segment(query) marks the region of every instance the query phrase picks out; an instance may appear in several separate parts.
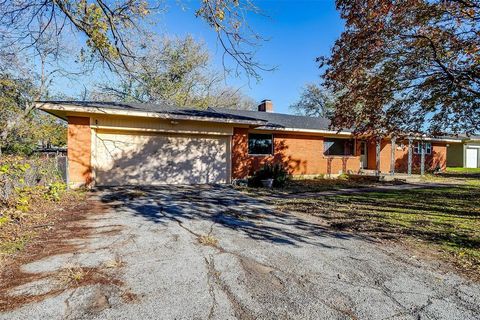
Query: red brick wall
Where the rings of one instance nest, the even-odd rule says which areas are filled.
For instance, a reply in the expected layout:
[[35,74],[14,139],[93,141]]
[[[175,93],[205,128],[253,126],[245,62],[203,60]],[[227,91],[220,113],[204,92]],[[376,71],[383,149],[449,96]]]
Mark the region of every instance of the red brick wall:
[[[439,166],[442,170],[446,170],[446,154],[447,150],[446,143],[432,143],[432,153],[429,155],[425,155],[425,169],[429,171],[434,170]],[[395,172],[405,173],[408,172],[408,140],[406,141],[397,141],[395,151]],[[390,172],[391,166],[391,141],[389,140],[383,139],[381,144],[380,159],[380,170],[382,173],[386,173]],[[368,155],[368,169],[376,170],[376,152],[375,141],[373,140],[369,142]],[[421,161],[421,155],[412,154],[412,171],[415,173],[420,171]]]
[[[440,143],[436,142],[432,144],[432,152],[430,155],[426,154],[425,157],[425,170],[430,171],[436,170],[437,166],[441,168],[441,170],[445,170],[446,168],[447,150],[446,143]],[[399,172],[408,172],[408,141],[403,141],[404,146],[401,151],[397,145],[395,157],[396,156],[395,170]],[[421,161],[421,155],[412,154],[412,171],[417,173],[420,171]],[[412,153],[413,151],[413,145],[412,147]]]
[[360,156],[344,157],[326,157],[322,154],[324,149],[323,142],[324,138],[316,135],[302,135],[295,133],[274,133],[274,154],[270,156],[252,156],[248,155],[248,129],[239,128],[235,128],[232,140],[232,178],[245,178],[261,167],[266,162],[272,163],[277,162],[282,162],[292,175],[337,174],[341,171],[345,172],[349,170],[357,172],[360,166]]
[[68,164],[69,182],[75,185],[89,185],[92,181],[91,156],[91,139],[90,118],[86,117],[68,117]]

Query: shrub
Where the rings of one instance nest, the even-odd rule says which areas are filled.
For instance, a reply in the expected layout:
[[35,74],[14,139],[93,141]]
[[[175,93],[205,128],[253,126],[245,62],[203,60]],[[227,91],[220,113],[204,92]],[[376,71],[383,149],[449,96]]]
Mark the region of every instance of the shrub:
[[349,180],[349,175],[345,173],[340,174],[337,178],[337,179],[342,180]]
[[8,156],[0,158],[0,209],[0,217],[5,224],[4,219],[19,221],[32,209],[32,203],[40,201],[58,201],[63,193],[66,189],[66,185],[63,181],[60,173],[57,167],[56,159],[47,159],[36,157],[26,158],[18,156]]
[[49,183],[47,190],[45,194],[45,198],[48,200],[57,201],[61,200],[60,199],[61,194],[65,191],[67,187],[65,183],[61,182],[54,182],[50,184]]
[[285,185],[289,178],[288,172],[281,163],[270,164],[266,163],[263,167],[256,171],[253,175],[249,180],[249,185],[253,187],[258,187],[262,186],[262,180],[273,179],[273,187],[281,187]]

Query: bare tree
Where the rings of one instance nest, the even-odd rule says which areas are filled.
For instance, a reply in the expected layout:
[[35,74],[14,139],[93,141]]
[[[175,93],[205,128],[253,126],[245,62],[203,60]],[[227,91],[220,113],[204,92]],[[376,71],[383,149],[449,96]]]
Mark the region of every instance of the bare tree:
[[255,106],[253,100],[245,96],[240,90],[225,86],[225,74],[212,69],[210,65],[210,56],[204,44],[196,41],[188,35],[186,38],[165,38],[158,40],[152,39],[144,56],[135,67],[134,76],[129,72],[122,73],[117,77],[118,81],[110,81],[100,84],[97,91],[93,93],[93,99],[98,100],[106,100],[157,103],[166,103],[177,106],[185,106],[201,108],[214,107],[220,107],[250,109]]

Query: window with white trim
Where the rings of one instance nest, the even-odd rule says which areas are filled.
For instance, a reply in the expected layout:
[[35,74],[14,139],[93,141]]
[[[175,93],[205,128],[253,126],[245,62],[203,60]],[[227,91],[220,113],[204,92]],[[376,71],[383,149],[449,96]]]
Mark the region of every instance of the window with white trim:
[[[421,154],[421,142],[416,142],[413,147],[413,150],[414,154]],[[425,150],[425,154],[429,155],[430,154],[432,153],[432,146],[430,142],[424,142]]]

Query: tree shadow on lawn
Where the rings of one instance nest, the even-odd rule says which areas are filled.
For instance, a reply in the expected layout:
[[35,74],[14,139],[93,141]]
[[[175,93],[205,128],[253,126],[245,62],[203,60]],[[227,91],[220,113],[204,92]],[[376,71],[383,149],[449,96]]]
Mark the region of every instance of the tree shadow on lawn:
[[305,203],[297,202],[296,206],[307,210],[316,204],[317,208],[314,214],[329,222],[331,227],[339,231],[347,231],[373,235],[378,238],[389,239],[395,239],[409,236],[440,245],[449,247],[453,250],[462,248],[475,250],[480,258],[480,220],[480,188],[471,188],[467,186],[458,186],[454,188],[441,188],[365,193],[350,195],[327,196],[316,199],[306,199]]
[[193,186],[130,187],[121,187],[99,188],[101,195],[101,201],[119,210],[125,209],[137,216],[143,217],[149,221],[158,224],[165,224],[172,221],[179,223],[190,221],[209,221],[230,229],[242,232],[250,238],[279,244],[296,245],[301,243],[333,248],[333,246],[320,242],[318,237],[332,237],[342,239],[348,239],[356,237],[355,235],[340,233],[294,215],[273,210],[265,202],[245,195],[230,187],[197,185]]
[[436,175],[441,177],[448,178],[454,178],[473,179],[480,179],[480,172],[469,172],[465,173],[457,172],[451,171],[453,172],[449,172],[437,173]]

